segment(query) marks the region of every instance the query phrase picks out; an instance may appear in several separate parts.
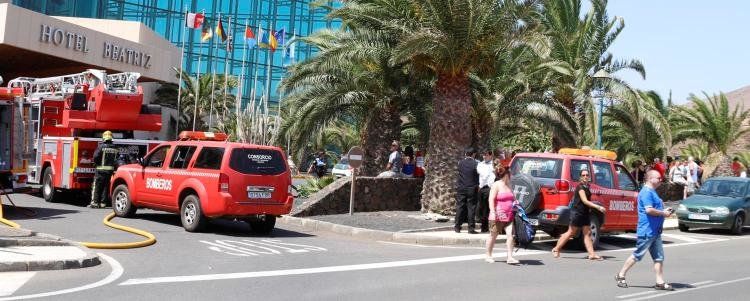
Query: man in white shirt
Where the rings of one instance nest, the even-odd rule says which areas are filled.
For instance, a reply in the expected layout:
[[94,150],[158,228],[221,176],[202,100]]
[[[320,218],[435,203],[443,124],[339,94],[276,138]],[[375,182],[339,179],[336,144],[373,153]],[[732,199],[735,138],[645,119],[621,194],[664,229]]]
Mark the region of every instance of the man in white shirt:
[[488,223],[489,208],[490,204],[489,200],[490,187],[495,180],[494,166],[493,161],[493,154],[491,150],[486,150],[483,154],[483,160],[477,164],[477,172],[479,175],[479,198],[477,204],[477,208],[476,215],[481,224],[481,232],[489,232]]

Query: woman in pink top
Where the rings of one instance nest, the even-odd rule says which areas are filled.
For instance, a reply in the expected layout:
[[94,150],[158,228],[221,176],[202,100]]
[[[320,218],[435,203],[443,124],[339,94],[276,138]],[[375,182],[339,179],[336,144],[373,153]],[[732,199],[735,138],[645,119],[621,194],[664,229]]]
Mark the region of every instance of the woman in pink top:
[[490,225],[490,234],[487,240],[487,255],[485,261],[492,263],[495,262],[492,253],[496,240],[501,228],[504,228],[506,236],[507,258],[506,262],[509,264],[517,264],[520,262],[512,257],[512,251],[514,244],[512,232],[513,226],[513,205],[515,201],[512,191],[509,187],[510,180],[509,171],[501,165],[495,166],[495,172],[497,181],[492,184],[488,199],[483,201],[487,201],[490,209],[488,220]]

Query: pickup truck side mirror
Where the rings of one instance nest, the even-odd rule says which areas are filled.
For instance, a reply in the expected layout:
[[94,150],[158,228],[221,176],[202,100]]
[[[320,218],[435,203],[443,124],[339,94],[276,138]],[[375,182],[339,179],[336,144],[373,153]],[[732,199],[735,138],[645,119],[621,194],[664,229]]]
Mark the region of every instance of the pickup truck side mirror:
[[143,158],[137,158],[137,163],[142,166],[145,167],[145,162]]

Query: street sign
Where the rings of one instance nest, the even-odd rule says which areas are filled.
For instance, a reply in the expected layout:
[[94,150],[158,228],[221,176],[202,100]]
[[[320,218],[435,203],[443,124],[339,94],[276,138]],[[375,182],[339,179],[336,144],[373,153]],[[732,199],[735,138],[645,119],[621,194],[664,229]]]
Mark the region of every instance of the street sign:
[[354,169],[355,168],[359,168],[362,164],[363,157],[364,153],[362,149],[357,146],[353,146],[349,151],[347,156],[349,161],[349,165]]

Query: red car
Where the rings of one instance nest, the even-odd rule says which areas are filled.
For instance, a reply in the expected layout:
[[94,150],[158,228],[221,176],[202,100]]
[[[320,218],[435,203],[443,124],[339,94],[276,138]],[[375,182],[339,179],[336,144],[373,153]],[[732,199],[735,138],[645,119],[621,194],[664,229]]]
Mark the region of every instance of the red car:
[[602,233],[625,232],[635,232],[637,225],[637,198],[639,186],[625,167],[616,161],[616,153],[609,151],[577,149],[561,149],[559,153],[519,153],[511,160],[511,179],[513,192],[537,228],[555,237],[566,231],[569,223],[570,211],[569,205],[579,180],[580,170],[588,170],[591,175],[590,190],[592,194],[592,201],[607,208],[605,214],[592,212],[591,227],[592,238],[596,246]]
[[179,141],[165,142],[150,151],[139,164],[124,165],[117,169],[111,180],[113,209],[118,217],[132,217],[138,208],[148,208],[181,214],[182,226],[189,232],[200,231],[209,219],[219,218],[236,219],[248,222],[255,233],[269,234],[275,226],[276,217],[291,212],[294,198],[291,194],[291,176],[284,153],[281,148],[226,141],[226,134],[205,132],[181,132]]

